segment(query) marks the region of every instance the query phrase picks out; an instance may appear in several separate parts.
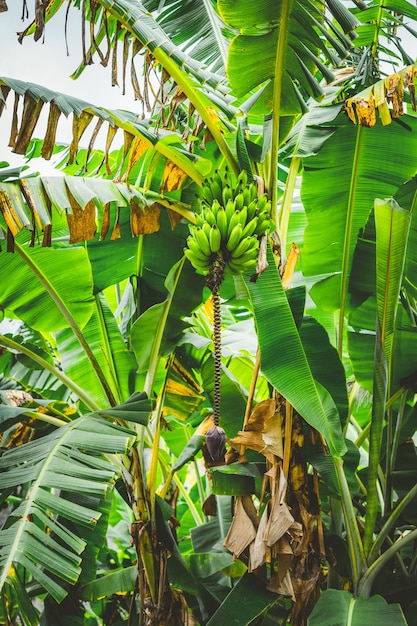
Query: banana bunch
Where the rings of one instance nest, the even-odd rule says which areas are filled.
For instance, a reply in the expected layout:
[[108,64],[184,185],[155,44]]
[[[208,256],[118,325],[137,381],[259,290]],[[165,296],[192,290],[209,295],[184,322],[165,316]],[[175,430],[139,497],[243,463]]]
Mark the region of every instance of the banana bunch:
[[255,268],[257,263],[259,239],[271,226],[269,215],[271,206],[265,194],[258,198],[257,185],[253,182],[249,183],[246,171],[242,171],[234,182],[227,169],[223,176],[216,170],[213,176],[203,182],[201,205],[201,212],[196,218],[196,225],[191,227],[184,254],[196,269],[208,273],[213,264],[219,257],[223,259],[225,270],[233,275]]

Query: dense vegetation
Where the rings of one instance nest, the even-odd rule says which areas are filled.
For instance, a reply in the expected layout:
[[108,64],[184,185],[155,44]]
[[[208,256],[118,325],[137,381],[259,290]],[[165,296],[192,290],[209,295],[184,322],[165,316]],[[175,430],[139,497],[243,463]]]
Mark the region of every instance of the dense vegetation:
[[[9,322],[0,336],[1,513],[4,523],[0,530],[0,623],[8,625],[249,625],[416,624],[417,550],[416,506],[417,238],[417,125],[415,95],[417,68],[405,42],[416,35],[417,8],[406,0],[313,3],[308,0],[37,0],[33,20],[19,36],[42,39],[45,23],[64,10],[80,11],[83,58],[74,78],[96,61],[108,66],[112,81],[132,89],[144,114],[100,107],[15,78],[0,78],[0,111],[12,111],[9,144],[17,155],[55,160],[57,176],[27,175],[26,168],[0,163],[0,312]],[[62,117],[72,118],[72,140],[67,146],[60,134]]]

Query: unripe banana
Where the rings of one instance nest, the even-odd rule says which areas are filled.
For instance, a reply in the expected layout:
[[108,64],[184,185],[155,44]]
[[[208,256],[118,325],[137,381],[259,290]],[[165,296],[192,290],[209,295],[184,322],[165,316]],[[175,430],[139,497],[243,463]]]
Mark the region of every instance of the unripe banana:
[[257,251],[259,244],[257,237],[246,237],[240,241],[238,245],[230,251],[231,257],[235,260],[237,259],[246,253],[251,249]]
[[205,235],[207,239],[208,241],[210,236],[210,231],[211,227],[209,223],[208,222],[204,222],[203,227],[202,225],[202,230]]
[[239,243],[241,239],[242,235],[242,225],[239,221],[233,228],[231,231],[226,244],[226,249],[230,252],[232,252]]
[[251,260],[259,258],[258,257],[259,250],[258,246],[253,247],[253,246],[248,249],[248,250],[238,257],[231,256],[230,259],[234,262],[239,262],[243,264]]
[[260,212],[267,208],[266,207],[268,202],[268,199],[267,194],[264,194],[258,198],[257,203],[257,207],[259,212]]
[[242,193],[243,197],[243,203],[245,206],[249,206],[249,205],[253,199],[251,196],[250,190],[248,186],[244,188]]
[[202,229],[197,228],[193,229],[192,234],[199,247],[201,251],[206,257],[210,257],[211,253],[211,247],[210,249],[209,239],[204,231],[204,224]]
[[231,259],[226,262],[225,269],[229,273],[233,275],[238,275],[244,272],[255,268],[257,264],[257,259],[253,259],[249,261],[243,263],[239,261],[237,262]]
[[222,241],[226,242],[227,238],[228,223],[226,215],[226,210],[222,207],[221,206],[217,212],[217,224],[221,237]]
[[240,221],[242,225],[242,229],[243,228],[246,226],[248,214],[247,208],[245,205],[239,212]]
[[221,180],[220,182],[213,177],[210,181],[210,185],[212,194],[213,195],[213,199],[217,199],[221,204],[222,200],[222,195]]
[[256,184],[252,182],[249,186],[250,197],[250,201],[251,201],[257,198],[257,186]]
[[246,170],[241,170],[237,178],[237,183],[244,187],[247,185],[248,181],[248,175]]
[[210,240],[209,240],[211,252],[215,253],[219,252],[221,243],[221,237],[219,229],[215,223],[211,228],[210,233]]
[[244,195],[243,193],[239,193],[235,196],[234,200],[235,204],[235,208],[240,211],[243,207],[245,203],[244,200]]
[[217,214],[218,210],[221,206],[217,199],[215,199],[212,204],[211,209],[211,210],[213,213],[215,220],[216,223],[217,221]]
[[213,174],[212,179],[212,181],[222,189],[223,185],[222,177],[221,176],[218,169],[216,169]]
[[243,230],[242,233],[242,238],[247,237],[249,237],[254,234],[256,229],[258,225],[258,219],[257,217],[253,217],[246,225]]
[[271,220],[268,218],[258,218],[258,224],[255,233],[258,236],[260,236],[271,229]]
[[209,205],[211,205],[213,201],[213,195],[209,184],[205,181],[203,184],[202,191],[203,197],[202,199]]
[[234,214],[236,210],[236,200],[230,199],[227,203],[225,207],[227,221],[229,222],[231,218]]
[[196,214],[195,219],[195,225],[201,228],[204,222],[204,219],[203,214]]
[[184,254],[193,266],[196,269],[204,272],[208,272],[210,268],[210,262],[208,259],[204,262],[200,261],[189,248],[185,248],[187,249],[184,249]]
[[226,184],[226,185],[223,186],[222,191],[222,203],[224,207],[225,207],[228,201],[229,200],[233,200],[233,192],[230,186]]
[[241,223],[240,216],[240,211],[236,210],[229,220],[228,223],[228,237],[230,237],[230,235],[236,225],[240,223],[243,231],[243,224]]
[[210,208],[205,208],[204,211],[204,218],[207,223],[211,226],[213,226],[216,222],[216,218],[214,213],[212,209]]
[[248,213],[248,220],[250,220],[254,217],[256,216],[257,206],[257,199],[256,199],[252,201],[247,205]]
[[191,236],[187,238],[187,244],[188,248],[192,251],[196,258],[202,262],[206,262],[207,260],[207,255],[204,253],[196,239],[192,236]]

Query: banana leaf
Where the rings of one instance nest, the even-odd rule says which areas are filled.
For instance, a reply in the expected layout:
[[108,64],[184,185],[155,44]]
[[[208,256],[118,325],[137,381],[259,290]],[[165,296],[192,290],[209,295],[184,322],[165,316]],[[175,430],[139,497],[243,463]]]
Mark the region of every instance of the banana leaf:
[[332,455],[341,456],[347,451],[342,433],[340,415],[337,407],[329,392],[314,376],[304,347],[273,259],[272,254],[268,254],[269,266],[256,282],[245,279],[250,294],[257,327],[261,356],[261,370],[270,382],[292,405],[308,423],[319,431],[326,440]]
[[[81,554],[86,546],[86,542],[67,529],[60,520],[67,520],[87,526],[94,526],[100,516],[100,512],[82,504],[84,494],[89,498],[93,495],[102,496],[111,489],[116,469],[113,464],[99,457],[103,453],[125,453],[134,441],[134,434],[91,413],[53,431],[41,438],[4,452],[0,459],[2,490],[24,484],[29,487],[24,498],[14,511],[9,523],[0,532],[1,558],[0,591],[7,582],[9,575],[18,564],[57,601],[62,601],[67,594],[65,582],[75,584],[80,576]],[[63,497],[64,492],[70,495],[76,494],[77,502]]]
[[[375,199],[391,197],[415,172],[415,167],[409,157],[409,147],[414,145],[417,150],[417,126],[415,118],[404,115],[400,123],[394,123],[386,127],[378,125],[371,129],[347,124],[340,117],[336,130],[317,155],[305,159],[301,193],[307,216],[307,223],[303,248],[300,256],[303,273],[307,276],[324,277],[314,285],[311,294],[313,299],[328,311],[340,309],[339,326],[339,354],[343,335],[344,318],[350,304],[348,290],[353,255],[359,231],[364,228]],[[345,158],[338,158],[342,152]]]
[[308,620],[308,626],[333,626],[336,615],[338,624],[342,626],[360,626],[374,622],[378,623],[381,626],[390,626],[394,624],[397,626],[406,625],[407,623],[399,604],[388,604],[381,596],[375,595],[370,598],[360,597],[354,598],[350,592],[332,589],[328,589],[322,593],[313,611]]

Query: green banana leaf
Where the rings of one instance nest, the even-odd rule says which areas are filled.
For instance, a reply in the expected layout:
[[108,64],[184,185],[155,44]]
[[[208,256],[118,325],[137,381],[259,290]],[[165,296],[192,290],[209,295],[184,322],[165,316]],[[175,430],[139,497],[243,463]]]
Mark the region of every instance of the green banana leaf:
[[224,626],[224,624],[232,623],[237,626],[247,626],[252,623],[255,618],[266,612],[269,607],[275,603],[277,599],[276,595],[266,590],[263,582],[255,575],[246,573],[237,583],[208,622],[206,626]]
[[[99,294],[95,298],[95,305],[93,313],[83,330],[83,336],[94,354],[102,372],[109,385],[118,404],[130,396],[135,387],[135,373],[137,368],[134,356],[127,348],[115,319],[103,295]],[[82,347],[70,328],[64,328],[56,332],[55,336],[63,370],[78,386],[84,389],[88,389],[89,394],[99,406],[106,406],[106,397],[95,369],[87,358]]]
[[307,622],[308,626],[333,626],[336,622],[342,626],[360,626],[372,623],[377,623],[381,626],[399,626],[408,624],[407,623],[399,604],[388,604],[381,596],[375,595],[370,598],[360,597],[354,598],[350,592],[332,589],[328,589],[322,593]]
[[315,379],[304,347],[273,259],[272,254],[268,254],[268,258],[270,265],[255,283],[245,278],[250,295],[256,322],[261,353],[261,370],[270,382],[292,405],[308,423],[319,431],[325,439],[333,456],[341,456],[347,451],[342,433],[340,415],[335,403],[328,390]]
[[[96,455],[106,453],[125,453],[135,440],[132,431],[119,427],[93,414],[89,414],[53,431],[41,438],[4,452],[0,459],[2,490],[21,485],[28,485],[26,495],[13,513],[10,524],[0,531],[1,558],[0,591],[4,587],[14,566],[20,565],[57,601],[62,601],[67,594],[64,582],[75,584],[81,573],[81,555],[86,546],[85,541],[66,528],[57,517],[87,526],[94,526],[101,514],[96,510],[79,503],[83,495],[101,497],[112,488],[116,469],[112,463]],[[78,502],[65,498],[63,492],[79,497]],[[57,488],[62,491],[60,497],[56,492]]]
[[[373,128],[358,127],[340,118],[335,132],[328,140],[317,155],[305,159],[301,193],[308,220],[301,256],[302,271],[307,276],[322,276],[327,278],[316,283],[311,292],[313,299],[329,310],[341,309],[339,318],[342,323],[348,306],[348,286],[353,254],[359,232],[365,225],[376,198],[392,197],[401,185],[415,173],[415,165],[409,157],[409,150],[417,149],[417,121],[409,116],[403,116],[401,123],[394,123],[386,127],[378,125]],[[343,335],[339,327],[339,336]]]
[[[266,84],[261,97],[262,103],[258,99],[258,108],[264,113],[271,112],[279,101],[279,110],[274,113],[282,115],[293,115],[306,111],[302,93],[317,97],[321,96],[322,90],[315,74],[315,69],[320,62],[317,58],[319,51],[325,50],[326,30],[323,26],[323,13],[311,3],[296,0],[276,2],[260,0],[238,0],[232,3],[225,0],[218,0],[219,12],[226,23],[240,33],[232,40],[229,51],[227,71],[231,86],[238,97],[244,96]],[[339,49],[344,57],[351,46],[351,42],[342,31],[335,31],[338,33],[332,43],[336,45],[339,38]],[[353,15],[349,14],[350,23],[348,27],[351,31],[359,23]],[[322,37],[318,34],[317,27],[321,30]]]
[[[14,254],[0,252],[1,259],[0,268],[0,282],[2,286],[0,294],[0,306],[7,317],[21,319],[29,326],[40,331],[51,332],[67,326],[68,322],[63,313],[62,304],[78,326],[82,328],[91,317],[94,306],[92,294],[92,274],[86,251],[81,248],[62,249],[56,250],[38,247],[30,248],[16,243]],[[71,272],[67,271],[70,266]]]

